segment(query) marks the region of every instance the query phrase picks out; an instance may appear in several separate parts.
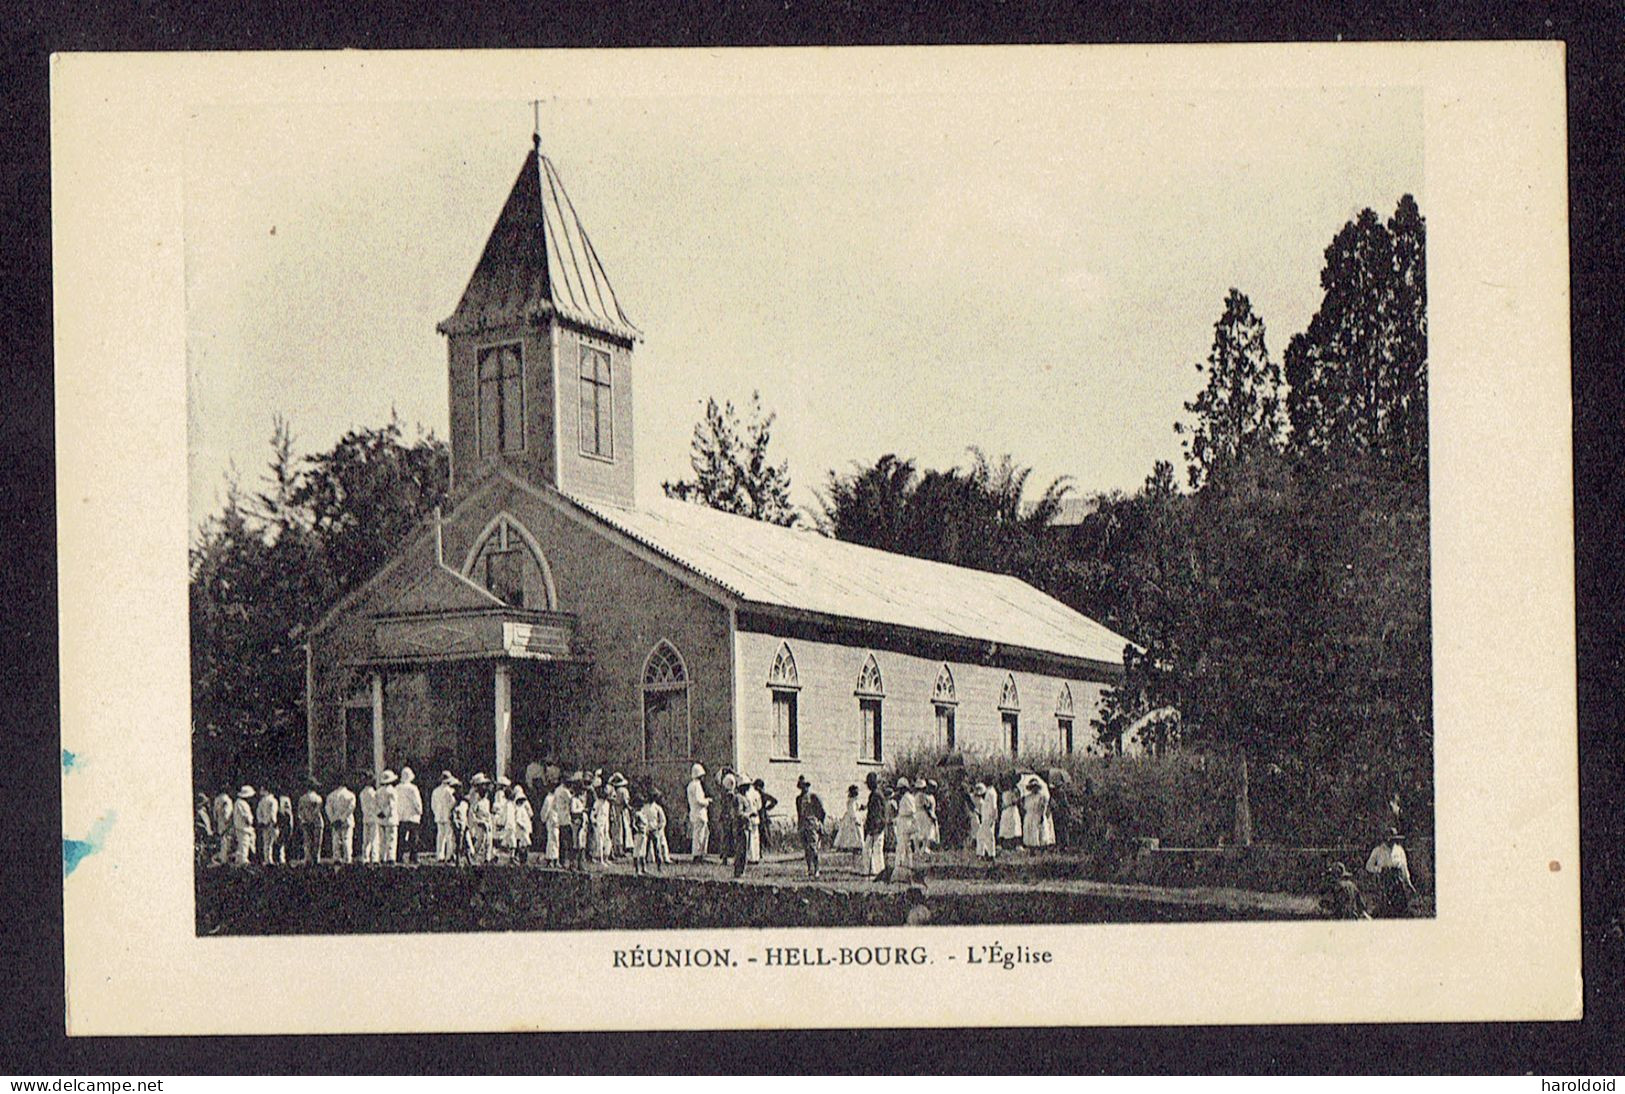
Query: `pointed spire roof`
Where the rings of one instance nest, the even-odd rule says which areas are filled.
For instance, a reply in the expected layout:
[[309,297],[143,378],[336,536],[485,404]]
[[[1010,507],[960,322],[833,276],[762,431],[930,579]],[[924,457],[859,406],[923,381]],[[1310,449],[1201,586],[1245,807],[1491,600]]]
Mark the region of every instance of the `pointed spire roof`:
[[539,151],[539,139],[525,160],[459,304],[451,316],[437,326],[445,334],[554,314],[582,325],[634,341],[642,335],[623,310],[599,258],[552,162]]

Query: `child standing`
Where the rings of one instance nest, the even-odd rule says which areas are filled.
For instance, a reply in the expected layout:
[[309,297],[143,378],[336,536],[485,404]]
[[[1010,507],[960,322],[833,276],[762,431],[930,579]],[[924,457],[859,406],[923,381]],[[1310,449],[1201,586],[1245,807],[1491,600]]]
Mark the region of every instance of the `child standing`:
[[514,861],[521,865],[528,863],[528,853],[531,846],[533,834],[533,811],[522,786],[515,786],[513,790],[512,805],[512,818],[510,828],[512,835]]
[[644,802],[639,798],[631,798],[630,802],[637,807],[631,809],[627,818],[631,835],[630,852],[634,876],[643,876],[649,853],[649,834]]
[[657,788],[651,789],[647,803],[643,806],[649,838],[649,850],[655,873],[661,873],[663,866],[671,861],[669,847],[667,840],[667,816],[663,807],[661,792]]

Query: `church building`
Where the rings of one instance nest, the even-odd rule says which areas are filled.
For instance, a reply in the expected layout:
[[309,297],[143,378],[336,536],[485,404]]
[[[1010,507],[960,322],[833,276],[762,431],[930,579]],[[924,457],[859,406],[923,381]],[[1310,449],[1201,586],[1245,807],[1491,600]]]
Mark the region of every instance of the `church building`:
[[639,332],[624,310],[553,164],[536,145],[526,158],[458,306],[437,328],[446,337],[452,482],[446,503],[373,577],[333,607],[308,635],[308,764],[323,779],[412,765],[431,782],[441,770],[518,777],[536,758],[650,777],[665,791],[678,847],[687,820],[681,794],[694,760],[714,775],[726,764],[757,778],[789,808],[798,776],[806,775],[837,814],[848,787],[907,751],[934,745],[1026,756],[1084,750],[1101,691],[1121,678],[1125,639],[1016,578],[906,557],[634,491],[633,405]]

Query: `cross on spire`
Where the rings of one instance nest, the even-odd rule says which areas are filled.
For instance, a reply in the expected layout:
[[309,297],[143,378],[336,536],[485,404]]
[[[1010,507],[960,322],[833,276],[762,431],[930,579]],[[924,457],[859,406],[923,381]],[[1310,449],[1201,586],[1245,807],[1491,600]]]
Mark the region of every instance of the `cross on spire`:
[[530,101],[533,108],[533,147],[539,150],[540,144],[540,99]]

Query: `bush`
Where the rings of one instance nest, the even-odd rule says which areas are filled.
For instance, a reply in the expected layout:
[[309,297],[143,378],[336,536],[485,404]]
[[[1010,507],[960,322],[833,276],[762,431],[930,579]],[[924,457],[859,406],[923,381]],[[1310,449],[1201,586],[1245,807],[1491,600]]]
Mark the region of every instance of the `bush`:
[[[1051,772],[1066,773],[1064,797],[1081,813],[1081,824],[1092,838],[1156,837],[1166,846],[1212,847],[1232,832],[1238,774],[1233,765],[1222,758],[1194,750],[1177,750],[1161,756],[1071,755],[1050,752],[1025,754],[1015,759],[1003,753],[968,748],[951,754],[942,749],[926,748],[902,753],[890,764],[888,777],[935,778],[945,787],[944,796],[977,781],[999,783],[1020,772],[1036,772],[1054,787],[1058,781]],[[939,803],[939,816],[947,811]]]

